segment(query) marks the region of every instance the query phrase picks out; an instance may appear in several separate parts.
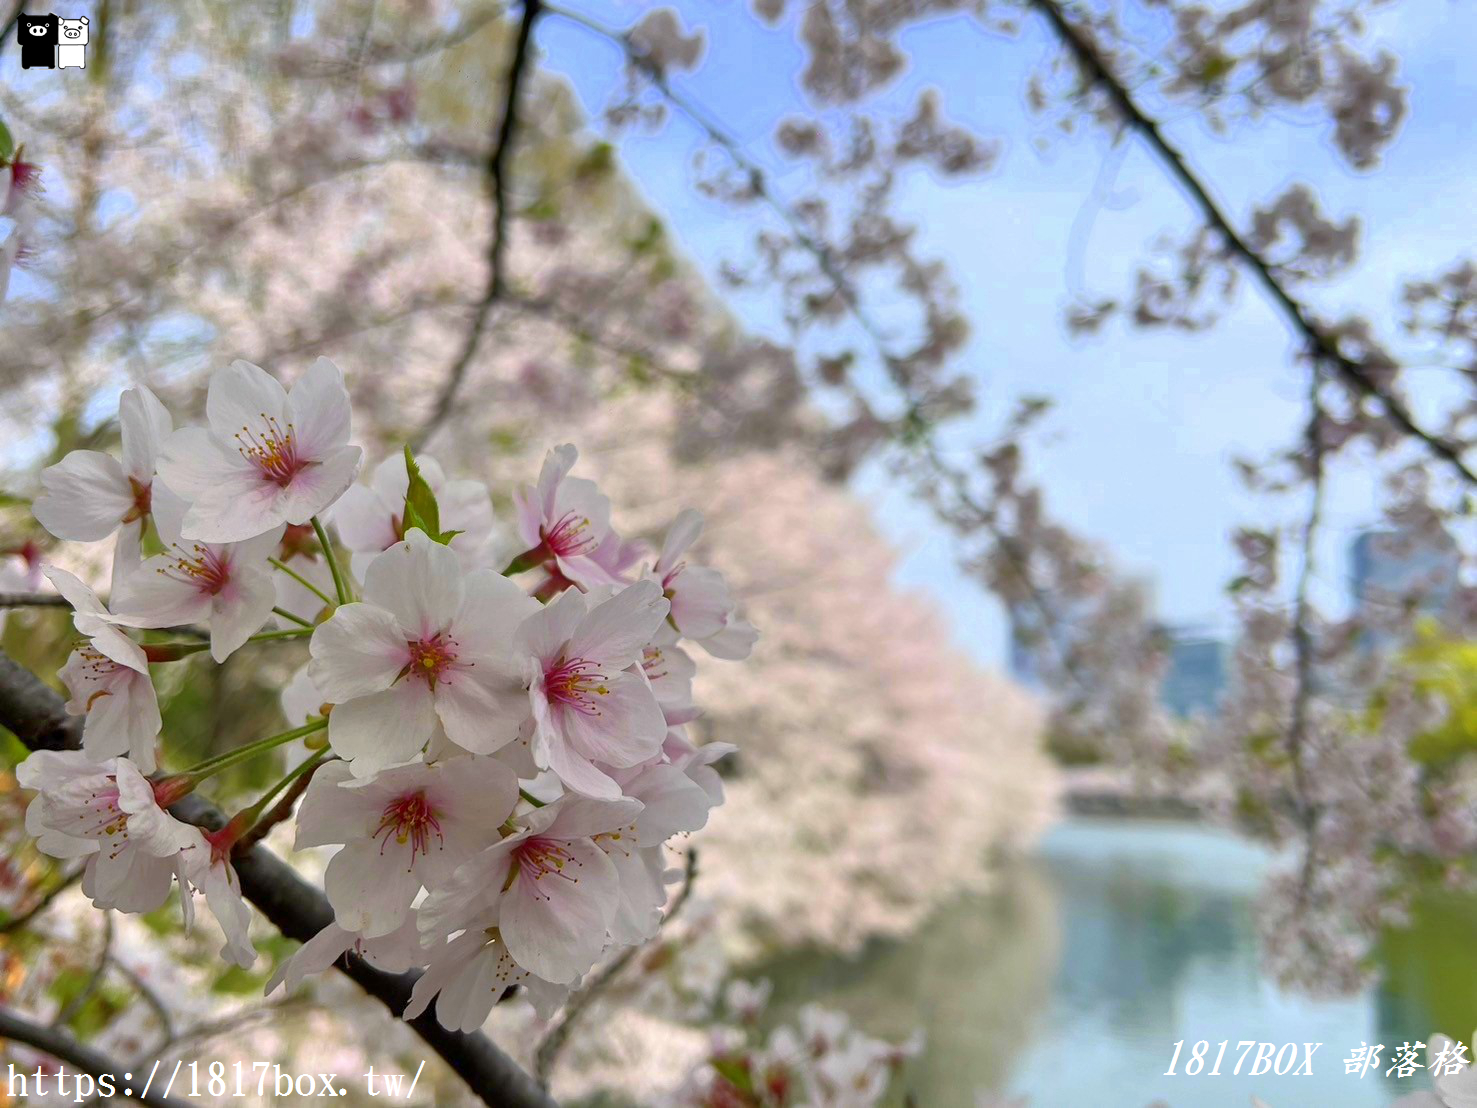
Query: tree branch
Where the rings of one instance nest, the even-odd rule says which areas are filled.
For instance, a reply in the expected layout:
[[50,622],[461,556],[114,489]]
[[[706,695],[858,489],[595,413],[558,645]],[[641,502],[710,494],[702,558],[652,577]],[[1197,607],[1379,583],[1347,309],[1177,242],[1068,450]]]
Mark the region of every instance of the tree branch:
[[31,607],[70,607],[69,603],[59,594],[51,594],[20,592],[0,592],[0,609],[9,609]]
[[508,75],[505,104],[485,167],[492,217],[492,225],[488,253],[488,277],[487,284],[459,353],[450,366],[440,394],[428,420],[415,437],[414,447],[419,448],[446,420],[485,330],[493,306],[502,296],[506,287],[505,261],[508,235],[507,190],[508,163],[515,141],[518,124],[517,108],[521,89],[530,66],[532,31],[543,10],[543,0],[523,0],[523,9]]
[[[129,1067],[92,1048],[83,1045],[62,1031],[30,1022],[10,1008],[0,1008],[0,1037],[32,1047],[65,1062],[94,1077],[107,1076],[116,1083],[122,1080],[122,1074],[129,1071]],[[152,1108],[188,1108],[190,1102],[152,1092],[146,1094],[141,1091],[131,1098]]]
[[1130,129],[1142,136],[1205,219],[1223,238],[1232,252],[1244,263],[1290,325],[1306,341],[1317,362],[1328,364],[1353,391],[1376,402],[1390,422],[1444,461],[1466,482],[1477,485],[1477,475],[1467,466],[1457,445],[1420,427],[1401,398],[1378,383],[1370,367],[1345,355],[1337,343],[1275,276],[1272,265],[1248,243],[1191,168],[1185,156],[1166,139],[1157,122],[1145,114],[1110,69],[1086,31],[1070,21],[1055,0],[1031,0],[1080,66],[1089,84],[1101,88]]
[[[485,1103],[503,1108],[554,1108],[555,1102],[486,1036],[446,1030],[429,1010],[407,1023],[450,1066]],[[333,912],[322,892],[309,884],[293,868],[259,844],[233,860],[243,893],[285,936],[304,943],[333,921]],[[83,717],[67,715],[61,698],[30,672],[0,651],[0,721],[30,749],[69,749],[79,745]],[[347,956],[338,967],[397,1016],[401,1016],[420,973],[391,974],[376,969],[357,957]],[[202,797],[192,794],[170,809],[172,816],[210,831],[225,825],[224,813]]]

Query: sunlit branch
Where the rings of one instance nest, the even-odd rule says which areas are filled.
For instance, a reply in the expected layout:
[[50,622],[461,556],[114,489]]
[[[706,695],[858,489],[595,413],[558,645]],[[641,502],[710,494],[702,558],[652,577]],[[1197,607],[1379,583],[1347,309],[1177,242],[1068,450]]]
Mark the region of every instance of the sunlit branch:
[[1165,138],[1158,123],[1143,112],[1097,50],[1086,31],[1070,21],[1055,0],[1031,0],[1080,66],[1088,83],[1101,88],[1128,126],[1145,140],[1227,246],[1244,263],[1290,325],[1313,351],[1315,363],[1327,364],[1356,392],[1375,401],[1390,422],[1450,465],[1466,482],[1477,485],[1477,474],[1468,467],[1456,445],[1420,426],[1399,397],[1376,382],[1369,367],[1345,355],[1336,342],[1277,278],[1270,263],[1248,243],[1193,170],[1186,157]]
[[508,232],[508,208],[507,182],[509,163],[518,129],[518,102],[531,62],[532,31],[544,7],[542,0],[525,0],[508,73],[504,106],[485,167],[492,218],[488,255],[488,274],[486,287],[459,352],[448,368],[442,388],[429,418],[411,443],[418,450],[449,415],[456,396],[485,331],[493,307],[502,296],[506,285],[506,255]]

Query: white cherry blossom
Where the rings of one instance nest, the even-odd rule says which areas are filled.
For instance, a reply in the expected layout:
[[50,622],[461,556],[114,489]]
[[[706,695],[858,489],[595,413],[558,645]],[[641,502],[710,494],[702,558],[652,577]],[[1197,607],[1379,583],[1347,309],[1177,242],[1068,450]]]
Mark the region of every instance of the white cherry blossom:
[[212,658],[221,663],[270,619],[276,596],[268,560],[280,540],[281,527],[242,542],[215,544],[182,539],[178,530],[183,507],[179,499],[166,493],[155,498],[155,520],[167,553],[146,558],[135,572],[127,576],[112,599],[115,621],[128,626],[150,628],[202,623],[210,628]]
[[166,441],[158,468],[161,480],[190,504],[180,530],[185,538],[210,543],[240,542],[270,533],[283,524],[303,524],[332,505],[354,481],[363,454],[359,447],[350,445],[350,403],[340,370],[322,357],[288,390],[259,367],[240,360],[214,373],[207,396],[208,428],[186,428],[176,432]]
[[35,751],[15,770],[20,786],[38,791],[26,810],[26,827],[42,852],[56,858],[86,858],[82,889],[97,907],[137,913],[155,910],[163,903],[182,864],[181,852],[198,843],[199,830],[172,818],[157,803],[153,787],[130,760],[119,757],[96,763],[81,751]]
[[[351,570],[361,580],[375,556],[404,539],[404,503],[409,482],[403,452],[390,455],[375,468],[368,485],[353,484],[335,506],[332,517],[342,543],[352,552]],[[464,569],[476,568],[493,533],[494,515],[488,486],[476,480],[448,480],[436,459],[423,455],[416,457],[418,468],[437,499],[442,529],[457,532],[448,546],[459,555]]]
[[426,972],[417,980],[403,1017],[411,1020],[422,1014],[434,998],[436,1018],[446,1028],[470,1033],[478,1030],[507,989],[521,985],[540,1018],[550,1019],[569,994],[570,984],[553,984],[529,972],[512,958],[491,913],[486,913],[471,922],[459,936],[433,946]]
[[71,696],[66,709],[73,715],[84,715],[83,749],[95,762],[126,753],[144,774],[156,769],[155,740],[162,726],[157,696],[149,671],[146,651],[121,631],[93,591],[73,575],[56,567],[47,567],[46,576],[74,608],[74,626],[90,641],[74,649],[59,675]]
[[391,765],[411,761],[431,737],[439,720],[451,742],[466,750],[485,755],[514,740],[530,709],[508,652],[512,632],[540,606],[496,571],[485,569],[463,574],[456,554],[414,528],[406,538],[378,556],[366,570],[362,602],[342,606],[312,635],[310,675],[326,700],[336,704],[329,721],[329,742],[359,777],[367,777]]
[[81,541],[98,541],[117,533],[113,572],[113,589],[140,560],[140,538],[151,511],[157,457],[173,426],[169,412],[147,387],[137,386],[124,390],[119,400],[120,458],[95,450],[74,450],[56,464],[41,471],[42,494],[34,501],[33,512],[38,522],[57,538]]
[[450,877],[458,865],[484,847],[517,802],[518,782],[508,767],[490,758],[470,757],[428,765],[420,763],[389,769],[364,782],[353,778],[347,765],[335,761],[318,770],[307,790],[298,817],[296,848],[346,844],[329,862],[323,883],[339,925],[368,939],[386,935],[403,924],[422,886],[432,887]]
[[627,799],[605,801],[569,794],[552,803],[513,818],[517,830],[463,864],[442,888],[432,892],[420,909],[420,928],[425,935],[449,935],[495,907],[498,931],[513,961],[536,976],[556,984],[570,984],[590,968],[605,947],[608,932],[619,905],[619,879],[616,868],[593,837],[629,827],[642,809],[638,801]]

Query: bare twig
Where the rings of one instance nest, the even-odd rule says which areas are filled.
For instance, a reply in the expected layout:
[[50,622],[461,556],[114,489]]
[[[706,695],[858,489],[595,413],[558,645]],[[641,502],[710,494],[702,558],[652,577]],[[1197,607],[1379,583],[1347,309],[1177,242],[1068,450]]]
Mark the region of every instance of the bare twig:
[[51,594],[20,592],[0,592],[0,609],[11,609],[31,607],[70,607],[68,601],[59,594]]
[[[568,999],[559,1018],[541,1040],[535,1055],[534,1076],[546,1088],[553,1069],[575,1023],[588,1008],[646,947],[634,945],[625,949],[590,978],[582,988]],[[675,919],[689,898],[697,872],[697,849],[689,846],[682,886],[662,920],[661,927],[665,928]]]
[[1311,886],[1316,854],[1317,810],[1310,793],[1305,754],[1310,710],[1314,687],[1315,644],[1311,625],[1312,617],[1310,593],[1316,566],[1316,545],[1323,514],[1325,481],[1325,445],[1323,439],[1323,409],[1320,394],[1321,376],[1316,361],[1310,376],[1308,421],[1306,435],[1311,490],[1308,510],[1302,534],[1300,571],[1295,593],[1292,629],[1294,655],[1295,687],[1287,743],[1293,783],[1295,811],[1304,833],[1304,855],[1298,895],[1299,908],[1304,904]]
[[1278,279],[1270,262],[1250,245],[1191,168],[1186,157],[1166,139],[1159,125],[1141,110],[1098,51],[1087,32],[1068,19],[1056,0],[1031,0],[1080,66],[1088,83],[1100,87],[1128,126],[1146,141],[1206,220],[1250,271],[1286,320],[1313,352],[1315,362],[1327,365],[1357,393],[1375,401],[1390,422],[1446,462],[1466,482],[1477,485],[1477,475],[1467,465],[1458,446],[1420,426],[1398,395],[1380,385],[1368,366],[1344,354],[1337,343]]
[[26,910],[0,924],[0,934],[15,932],[25,927],[48,908],[57,897],[80,880],[83,874],[82,868],[77,868],[63,877]]
[[[127,1065],[77,1041],[62,1031],[31,1022],[8,1006],[0,1009],[0,1037],[29,1046],[67,1063],[94,1077],[106,1076],[115,1080],[130,1069]],[[140,1090],[131,1096],[136,1102],[155,1108],[187,1108],[190,1102]]]
[[523,0],[523,8],[508,74],[505,103],[485,167],[492,218],[492,225],[488,251],[488,275],[486,287],[460,350],[448,369],[444,383],[430,417],[417,434],[413,445],[419,447],[438,429],[448,416],[469,366],[475,356],[493,307],[503,295],[506,284],[505,262],[508,236],[508,166],[518,129],[518,101],[531,61],[532,31],[543,10],[543,0]]
[[53,1028],[64,1027],[77,1014],[92,995],[103,978],[111,960],[114,931],[114,922],[111,910],[104,909],[102,913],[103,919],[103,932],[100,952],[96,958],[94,968],[83,986],[56,1015],[51,1024]]

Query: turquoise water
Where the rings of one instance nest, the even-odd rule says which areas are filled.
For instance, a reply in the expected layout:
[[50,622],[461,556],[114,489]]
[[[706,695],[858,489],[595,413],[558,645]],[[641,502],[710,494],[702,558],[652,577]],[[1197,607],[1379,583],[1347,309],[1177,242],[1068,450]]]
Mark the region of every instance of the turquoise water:
[[[1223,833],[1191,825],[1153,821],[1072,819],[1050,831],[1031,859],[1011,869],[995,892],[950,904],[906,941],[873,943],[855,959],[800,952],[758,968],[775,982],[775,1020],[811,999],[846,1011],[873,1033],[900,1037],[920,1025],[927,1036],[926,1054],[905,1072],[903,1084],[922,1108],[972,1108],[983,1093],[1028,1096],[1034,1108],[1142,1108],[1159,1100],[1176,1108],[1246,1108],[1254,1092],[1274,1108],[1382,1108],[1400,1095],[1426,1086],[1425,1080],[1345,1075],[1344,1061],[1361,1042],[1384,1043],[1384,1058],[1403,1042],[1430,1035],[1430,1017],[1417,998],[1374,989],[1350,999],[1315,1000],[1281,991],[1261,973],[1253,910],[1257,888],[1270,862],[1265,852]],[[1195,1040],[1209,1040],[1212,1061],[1222,1039],[1231,1041],[1222,1071],[1233,1068],[1239,1040],[1294,1043],[1323,1042],[1313,1057],[1313,1076],[1163,1076],[1180,1039],[1187,1040],[1180,1068]]]

